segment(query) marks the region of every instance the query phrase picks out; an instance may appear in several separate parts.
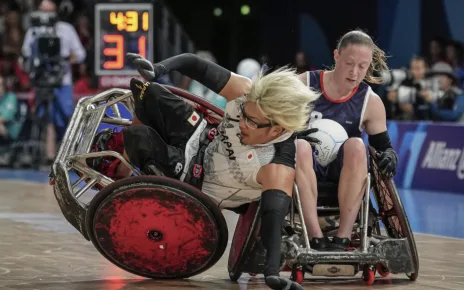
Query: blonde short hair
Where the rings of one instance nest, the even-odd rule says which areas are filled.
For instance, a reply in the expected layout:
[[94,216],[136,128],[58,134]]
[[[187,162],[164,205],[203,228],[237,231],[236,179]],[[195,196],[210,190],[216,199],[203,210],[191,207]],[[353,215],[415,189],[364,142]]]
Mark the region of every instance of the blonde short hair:
[[288,67],[284,67],[265,75],[262,69],[259,74],[253,78],[251,90],[246,96],[245,102],[255,102],[258,108],[266,118],[282,126],[285,130],[290,132],[299,131],[306,129],[312,107],[311,103],[318,98],[320,94],[306,86],[298,77],[296,70]]

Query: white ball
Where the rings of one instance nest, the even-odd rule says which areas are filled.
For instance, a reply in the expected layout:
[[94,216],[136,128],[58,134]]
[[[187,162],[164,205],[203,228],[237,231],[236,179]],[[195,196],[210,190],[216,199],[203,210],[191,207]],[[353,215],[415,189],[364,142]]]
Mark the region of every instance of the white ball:
[[348,138],[347,132],[338,122],[328,119],[320,119],[310,122],[308,129],[309,128],[317,128],[320,130],[318,132],[311,134],[311,136],[320,140],[322,144],[315,144],[314,149],[314,153],[316,160],[321,166],[325,167],[331,162],[336,159],[340,147]]

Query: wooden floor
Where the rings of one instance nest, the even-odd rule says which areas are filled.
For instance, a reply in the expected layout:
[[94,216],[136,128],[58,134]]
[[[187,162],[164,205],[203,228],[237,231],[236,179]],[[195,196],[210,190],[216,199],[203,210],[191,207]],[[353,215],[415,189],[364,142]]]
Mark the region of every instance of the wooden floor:
[[[18,181],[0,181],[0,289],[103,289],[108,290],[139,289],[267,289],[261,276],[251,277],[244,273],[238,284],[229,281],[226,266],[228,255],[228,249],[218,264],[209,271],[188,280],[172,281],[157,281],[144,279],[124,272],[103,258],[92,245],[88,242],[73,228],[62,217],[51,189],[47,184],[26,183]],[[419,279],[415,282],[410,282],[405,275],[396,275],[386,278],[378,278],[372,287],[365,286],[358,276],[353,279],[318,279],[308,276],[303,285],[308,289],[464,289],[464,240],[427,235],[417,234],[416,239],[420,255],[420,270]],[[232,236],[237,216],[227,211],[226,216]],[[431,218],[424,215],[421,219]]]

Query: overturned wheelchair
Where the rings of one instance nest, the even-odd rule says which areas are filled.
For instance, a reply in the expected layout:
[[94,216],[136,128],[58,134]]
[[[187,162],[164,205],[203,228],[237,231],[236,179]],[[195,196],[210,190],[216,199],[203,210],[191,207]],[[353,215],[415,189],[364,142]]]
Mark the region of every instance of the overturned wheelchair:
[[[109,124],[123,127],[131,125],[131,120],[121,117],[120,106],[124,106],[129,112],[134,113],[133,97],[129,90],[111,89],[94,96],[81,99],[77,105],[52,168],[50,179],[56,198],[64,216],[86,239],[91,241],[104,257],[119,267],[134,274],[155,279],[175,279],[186,278],[202,273],[217,263],[225,251],[228,240],[228,228],[221,210],[214,201],[193,186],[175,179],[163,177],[160,171],[155,175],[136,169],[115,151],[91,152],[93,140],[101,124]],[[383,276],[393,273],[405,273],[412,281],[418,277],[419,263],[414,237],[393,181],[382,177],[377,170],[374,151],[371,147],[370,174],[366,177],[368,186],[352,236],[352,250],[343,252],[320,252],[310,249],[307,233],[303,220],[299,193],[296,185],[284,228],[281,247],[282,255],[282,271],[291,271],[293,280],[302,283],[305,272],[315,276],[353,276],[360,272],[367,285],[374,283],[376,271]],[[244,272],[252,275],[264,273],[265,252],[259,237],[260,219],[259,202],[253,202],[234,210],[240,214],[229,255],[228,268],[230,279],[236,282]],[[119,159],[133,170],[135,176],[115,181],[87,166],[86,159],[107,156]],[[337,205],[325,198],[337,190],[336,184],[318,184],[319,198],[318,213],[321,221],[329,221],[323,228],[324,234],[330,237],[336,233]],[[216,126],[224,114],[221,109],[201,98],[174,87],[166,86],[170,91],[196,106],[202,112],[208,112],[208,122]],[[85,202],[93,187],[101,190],[89,202]],[[377,208],[369,197],[371,188]],[[72,181],[72,172],[79,176],[78,181]],[[382,233],[381,222],[385,228],[386,235]]]

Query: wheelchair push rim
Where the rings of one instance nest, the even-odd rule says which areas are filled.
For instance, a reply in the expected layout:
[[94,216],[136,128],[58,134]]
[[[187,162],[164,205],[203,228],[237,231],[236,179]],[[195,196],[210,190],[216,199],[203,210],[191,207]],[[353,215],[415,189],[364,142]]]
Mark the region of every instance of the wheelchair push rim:
[[89,236],[94,245],[102,255],[114,264],[128,272],[141,276],[157,279],[178,279],[191,277],[205,271],[218,261],[226,249],[228,238],[228,231],[226,222],[223,215],[213,201],[196,189],[179,181],[165,177],[153,176],[137,176],[114,182],[100,191],[90,204],[86,219],[87,227]]
[[415,272],[405,274],[413,281],[417,280],[419,269],[419,258],[413,233],[407,216],[394,182],[393,179],[387,179],[380,174],[377,167],[375,149],[369,147],[371,156],[372,156],[371,162],[373,177],[375,180],[373,188],[374,195],[377,204],[379,208],[379,212],[387,233],[390,238],[407,238],[413,262],[415,268]]

